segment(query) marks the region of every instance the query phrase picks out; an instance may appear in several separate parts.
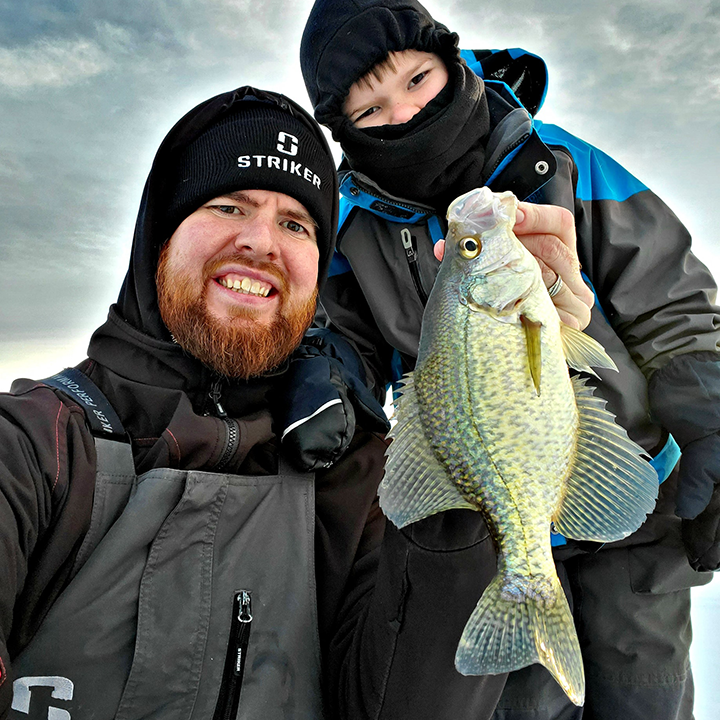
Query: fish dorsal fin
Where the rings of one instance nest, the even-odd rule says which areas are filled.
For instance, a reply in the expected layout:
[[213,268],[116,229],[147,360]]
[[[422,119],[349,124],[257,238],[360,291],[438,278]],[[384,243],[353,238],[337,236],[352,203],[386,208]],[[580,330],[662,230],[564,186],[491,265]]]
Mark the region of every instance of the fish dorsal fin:
[[578,438],[574,463],[566,485],[566,491],[556,518],[553,518],[557,531],[570,538],[606,542],[622,539],[636,530],[654,508],[658,493],[658,476],[652,466],[642,456],[644,450],[630,439],[611,413],[605,409],[605,401],[593,394],[593,389],[586,384],[586,380],[575,376],[572,380],[579,414]]
[[386,516],[399,528],[428,516],[450,509],[480,509],[463,497],[435,455],[423,431],[419,413],[419,406],[411,372],[403,379],[404,385],[401,396],[397,402],[397,413],[398,421],[389,434],[393,440],[388,449],[385,474],[378,491],[381,507]]
[[562,343],[567,364],[573,369],[586,372],[597,377],[597,374],[590,368],[594,367],[617,370],[617,367],[600,343],[581,331],[561,322],[560,326]]

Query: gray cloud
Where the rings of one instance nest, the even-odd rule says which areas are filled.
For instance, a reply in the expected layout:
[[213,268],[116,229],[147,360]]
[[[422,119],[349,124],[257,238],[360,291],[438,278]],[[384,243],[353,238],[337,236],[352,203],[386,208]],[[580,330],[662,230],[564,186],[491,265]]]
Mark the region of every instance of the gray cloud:
[[[88,335],[115,298],[127,264],[135,213],[155,149],[171,125],[193,105],[217,93],[244,83],[279,90],[308,106],[297,61],[301,30],[312,2],[228,0],[89,2],[12,2],[0,0],[0,238],[0,344],[45,337],[49,326]],[[514,0],[482,3],[482,13],[475,0],[448,2],[427,0],[427,8],[453,29],[460,30],[463,47],[523,47],[545,57],[550,69],[550,92],[540,118],[558,123],[609,152],[665,197],[699,237],[701,249],[715,239],[708,210],[717,204],[715,169],[718,165],[717,118],[720,111],[719,2],[698,2],[686,7],[667,0],[632,2],[598,2]]]

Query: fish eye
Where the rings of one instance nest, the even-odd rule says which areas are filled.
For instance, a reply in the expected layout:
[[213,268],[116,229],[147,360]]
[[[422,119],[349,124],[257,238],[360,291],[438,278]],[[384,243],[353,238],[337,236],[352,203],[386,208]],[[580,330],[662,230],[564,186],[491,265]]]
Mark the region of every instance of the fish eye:
[[463,258],[470,259],[474,259],[480,253],[481,247],[480,242],[473,237],[463,237],[459,243],[459,251]]

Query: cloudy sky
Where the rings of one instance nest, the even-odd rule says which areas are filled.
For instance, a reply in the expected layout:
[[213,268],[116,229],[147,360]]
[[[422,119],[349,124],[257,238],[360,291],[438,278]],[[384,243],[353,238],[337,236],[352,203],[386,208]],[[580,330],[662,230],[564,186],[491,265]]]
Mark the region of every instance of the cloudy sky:
[[[302,27],[311,3],[237,0],[114,1],[64,0],[0,0],[0,373],[0,391],[18,376],[39,377],[83,357],[90,331],[102,322],[124,276],[142,186],[157,146],[171,125],[193,105],[219,92],[247,83],[280,91],[308,106],[297,60]],[[550,88],[541,119],[558,123],[612,154],[665,199],[693,232],[698,253],[720,276],[720,248],[710,214],[718,205],[720,86],[720,1],[699,0],[680,9],[674,0],[533,2],[529,0],[494,2],[428,0],[427,7],[451,28],[460,30],[463,47],[523,47],[543,56],[550,68]]]
[[[175,121],[195,104],[215,94],[246,83],[283,92],[309,107],[296,58],[309,1],[247,0],[0,0],[0,390],[6,390],[15,376],[42,377],[83,358],[90,332],[104,320],[109,305],[115,299],[127,265],[135,215],[144,181],[159,142]],[[540,119],[558,124],[607,151],[664,198],[693,232],[697,253],[720,278],[720,244],[713,216],[719,207],[718,178],[720,163],[720,0],[699,0],[681,4],[674,0],[495,0],[426,0],[430,11],[452,29],[459,30],[464,48],[523,47],[544,57],[550,69],[550,89]],[[699,680],[701,694],[718,685],[716,663]],[[720,600],[706,592],[707,618],[719,616]]]

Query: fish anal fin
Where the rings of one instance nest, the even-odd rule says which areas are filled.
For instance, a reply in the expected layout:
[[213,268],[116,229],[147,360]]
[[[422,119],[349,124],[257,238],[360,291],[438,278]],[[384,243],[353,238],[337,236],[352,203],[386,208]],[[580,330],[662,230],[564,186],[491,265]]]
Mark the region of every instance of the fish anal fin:
[[531,319],[524,315],[520,315],[520,320],[525,333],[527,352],[530,372],[537,395],[540,396],[541,371],[542,367],[541,336],[542,323]]
[[480,510],[477,505],[466,500],[437,458],[424,434],[419,416],[419,407],[411,373],[404,378],[402,394],[397,403],[397,414],[398,421],[389,434],[393,440],[388,449],[384,477],[378,490],[381,508],[387,517],[399,528],[434,514],[451,509],[465,509]]
[[561,338],[566,361],[571,368],[597,376],[592,367],[617,370],[617,366],[606,352],[602,345],[585,333],[561,322],[560,324]]
[[574,462],[567,481],[565,494],[554,522],[557,532],[574,539],[607,542],[622,539],[636,530],[654,508],[658,493],[658,476],[653,467],[643,458],[644,450],[630,439],[611,413],[605,409],[605,401],[595,395],[584,379],[575,376],[572,380],[579,414],[578,438]]
[[498,674],[513,671],[535,663],[544,664],[574,704],[583,705],[585,688],[583,662],[571,612],[557,577],[551,578],[554,601],[549,602],[525,596],[503,594],[503,574],[500,569],[484,592],[466,625],[456,652],[455,665],[460,673],[466,675]]

